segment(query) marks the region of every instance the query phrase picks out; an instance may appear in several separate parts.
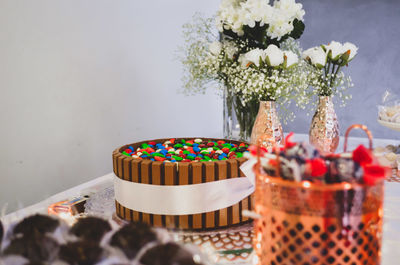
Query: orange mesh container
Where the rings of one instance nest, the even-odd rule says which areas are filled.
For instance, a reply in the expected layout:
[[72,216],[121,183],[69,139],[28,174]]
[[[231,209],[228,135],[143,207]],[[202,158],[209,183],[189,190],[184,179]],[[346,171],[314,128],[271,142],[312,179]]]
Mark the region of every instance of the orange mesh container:
[[[372,186],[357,184],[343,183],[324,185],[307,182],[293,182],[262,174],[259,162],[254,168],[256,175],[255,212],[260,216],[255,222],[254,248],[257,254],[254,264],[271,265],[283,264],[288,265],[335,264],[362,264],[367,265],[380,264],[384,189],[384,181],[378,181]],[[350,127],[346,135],[353,128],[367,129],[359,125]],[[372,149],[372,143],[370,139],[370,146]]]

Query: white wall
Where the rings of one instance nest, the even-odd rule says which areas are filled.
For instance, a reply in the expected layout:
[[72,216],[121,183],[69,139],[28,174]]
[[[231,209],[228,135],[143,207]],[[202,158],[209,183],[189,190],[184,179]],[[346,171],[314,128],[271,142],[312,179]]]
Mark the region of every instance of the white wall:
[[0,206],[9,203],[8,211],[37,202],[53,194],[112,171],[111,153],[118,146],[138,140],[169,136],[222,136],[222,108],[220,99],[212,93],[205,96],[185,97],[177,92],[181,85],[181,67],[179,62],[174,60],[174,53],[181,42],[181,25],[190,20],[195,10],[210,15],[216,10],[219,2],[215,0],[199,1],[178,0],[162,1],[87,0],[83,1],[57,0],[0,0],[0,179]]
[[[181,64],[173,59],[178,46],[182,44],[181,27],[197,10],[211,16],[216,12],[220,0],[156,0],[150,1],[113,0],[0,0],[0,209],[7,201],[10,211],[18,208],[18,202],[25,206],[45,198],[50,195],[112,171],[111,154],[117,146],[140,140],[170,136],[222,136],[222,101],[212,92],[204,96],[186,97],[177,93],[181,86]],[[343,129],[354,123],[365,123],[371,128],[375,136],[400,139],[397,134],[376,124],[376,107],[385,88],[390,88],[399,92],[400,53],[396,52],[400,39],[400,1],[386,0],[322,1],[300,0],[304,4],[306,29],[301,39],[304,48],[335,40],[355,42],[360,48],[359,53],[348,69],[354,80],[353,99],[346,108],[336,108]],[[285,131],[307,132],[311,118],[299,111],[296,121],[285,126]]]

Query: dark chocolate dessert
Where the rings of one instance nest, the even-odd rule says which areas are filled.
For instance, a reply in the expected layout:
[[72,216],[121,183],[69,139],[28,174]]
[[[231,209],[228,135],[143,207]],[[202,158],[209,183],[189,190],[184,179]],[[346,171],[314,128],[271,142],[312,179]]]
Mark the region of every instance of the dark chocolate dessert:
[[39,234],[22,237],[14,238],[10,243],[10,245],[4,250],[3,255],[19,255],[24,257],[33,262],[41,262],[45,261],[50,262],[54,260],[57,256],[59,247],[58,243],[53,239],[47,236],[43,236]]
[[24,218],[21,222],[16,225],[12,233],[16,236],[21,236],[19,235],[25,236],[29,236],[35,234],[39,234],[44,235],[45,233],[52,232],[57,228],[59,224],[59,220],[43,215],[38,214],[28,217]]
[[134,222],[126,225],[120,229],[112,236],[110,244],[112,246],[121,249],[124,253],[129,259],[133,259],[137,254],[142,247],[148,243],[156,240],[157,239],[156,235],[147,224]]
[[111,230],[111,227],[109,223],[105,220],[95,217],[85,217],[87,218],[82,218],[77,221],[70,230],[70,233],[75,235],[81,239],[90,241],[99,242],[105,234]]
[[202,264],[195,261],[192,254],[183,248],[178,245],[174,243],[166,243],[168,244],[158,245],[148,250],[143,256],[140,260],[141,264],[146,265],[197,265]]
[[59,259],[67,262],[72,265],[91,265],[95,264],[101,260],[103,253],[103,249],[99,245],[92,241],[78,241],[76,242],[71,242],[61,246],[59,254]]

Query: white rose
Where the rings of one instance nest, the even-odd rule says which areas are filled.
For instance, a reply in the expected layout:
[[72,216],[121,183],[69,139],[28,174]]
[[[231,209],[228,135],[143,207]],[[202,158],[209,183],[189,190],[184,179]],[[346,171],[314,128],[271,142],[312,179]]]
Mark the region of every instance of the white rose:
[[284,56],[286,60],[286,66],[287,68],[293,65],[298,63],[298,56],[294,53],[291,51],[284,51]]
[[324,67],[326,63],[327,54],[325,52],[320,46],[318,46],[309,49],[303,52],[303,58],[311,61],[311,65],[312,64],[320,68]]
[[329,57],[333,60],[337,60],[343,53],[343,45],[341,43],[334,41],[333,41],[328,45],[324,45],[324,46],[326,50],[326,52],[328,55],[330,50],[331,52],[331,57]]
[[221,51],[222,47],[222,45],[219,41],[215,41],[209,44],[209,50],[211,53],[211,54],[215,55],[219,55]]
[[263,60],[265,59],[265,55],[264,51],[258,48],[256,48],[246,53],[241,56],[240,60],[242,67],[248,67],[250,62],[251,63],[252,63],[259,67],[260,63],[260,57],[262,61]]
[[343,53],[345,53],[349,51],[350,51],[349,57],[348,61],[352,60],[357,53],[358,49],[358,47],[351,43],[347,42],[343,44]]
[[284,56],[283,51],[279,49],[276,45],[272,44],[270,45],[269,45],[265,51],[265,54],[267,62],[270,66],[277,66],[283,63],[284,61]]

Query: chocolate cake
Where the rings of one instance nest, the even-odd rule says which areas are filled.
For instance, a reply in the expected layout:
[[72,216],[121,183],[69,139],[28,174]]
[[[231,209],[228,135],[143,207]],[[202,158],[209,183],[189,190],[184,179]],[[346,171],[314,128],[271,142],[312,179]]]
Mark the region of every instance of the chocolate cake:
[[[210,147],[223,150],[227,143],[237,147],[236,152],[242,152],[246,151],[244,147],[249,145],[241,142],[231,140],[204,138],[177,138],[175,139],[160,139],[129,144],[116,149],[113,153],[113,167],[115,175],[119,178],[126,181],[145,184],[160,185],[188,185],[204,183],[233,178],[245,177],[239,168],[246,158],[236,155],[232,155],[231,149],[228,153],[224,150],[225,156],[219,151],[220,156],[211,156],[206,154],[200,160],[196,160],[197,156],[190,161],[188,155],[181,159],[176,155],[173,154],[169,161],[164,160],[160,161],[154,155],[153,160],[146,155],[138,156],[138,152],[144,144],[152,143],[156,150],[161,144],[164,145],[172,140],[176,143],[187,142],[193,143],[200,140],[204,143],[206,147],[210,148],[208,144],[211,142],[216,143]],[[252,209],[252,197],[248,196],[241,201],[229,207],[215,211],[203,213],[186,215],[160,215],[137,211],[126,207],[116,200],[116,212],[117,216],[127,221],[140,221],[158,227],[162,227],[195,230],[205,230],[225,227],[242,224],[252,221],[247,217],[242,215],[242,211],[248,209]],[[132,150],[132,155],[129,154],[129,150]],[[165,157],[168,159],[168,153]]]

